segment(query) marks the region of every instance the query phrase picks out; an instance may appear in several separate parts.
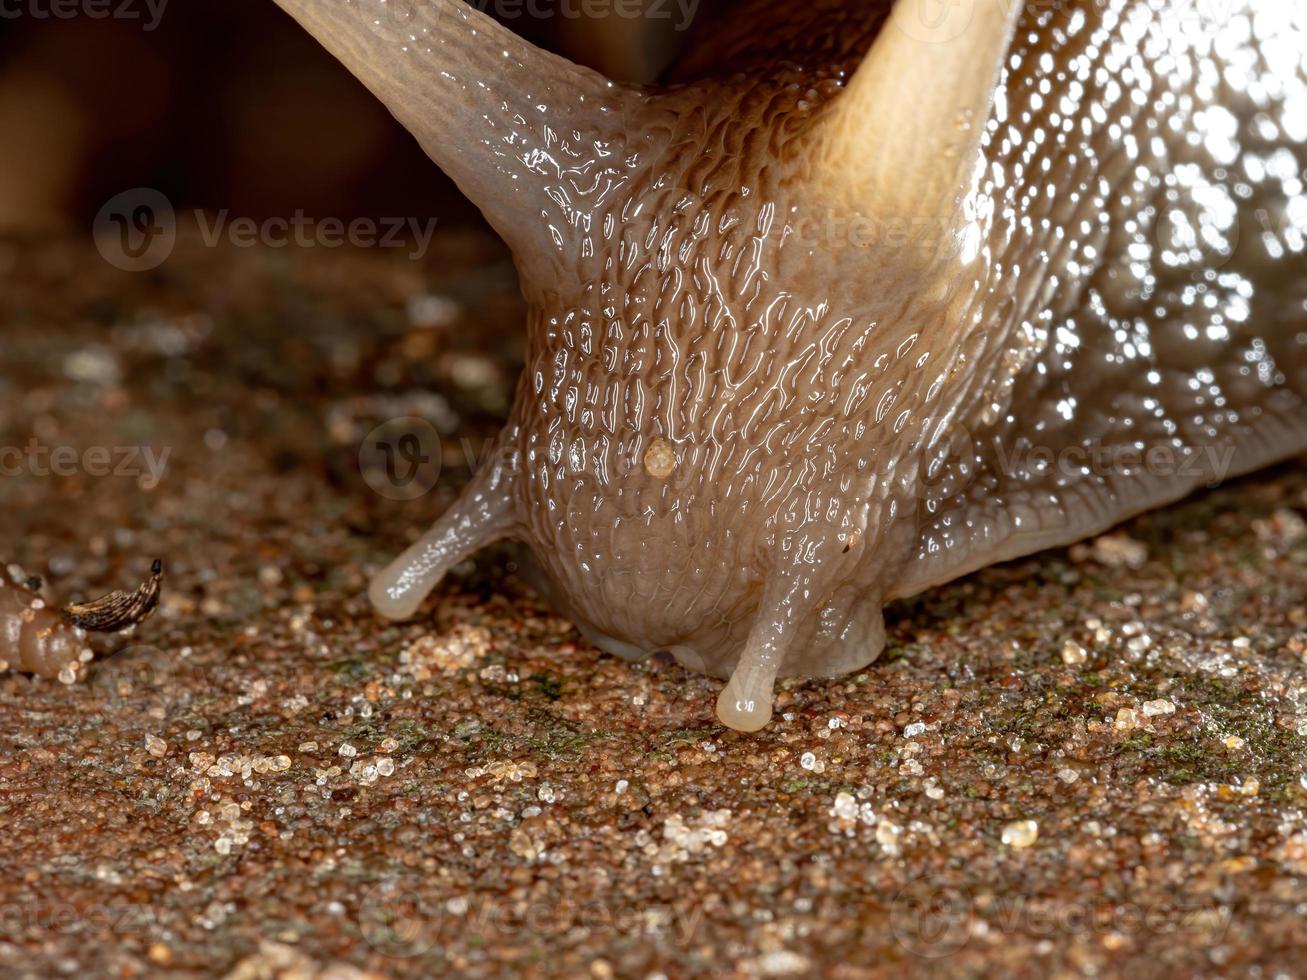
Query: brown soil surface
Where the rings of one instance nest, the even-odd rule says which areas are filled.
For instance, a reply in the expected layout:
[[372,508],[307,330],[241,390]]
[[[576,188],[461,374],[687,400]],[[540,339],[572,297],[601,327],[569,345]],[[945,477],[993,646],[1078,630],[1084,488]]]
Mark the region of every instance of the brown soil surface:
[[[890,609],[890,647],[877,665],[838,682],[783,683],[775,723],[756,737],[725,732],[712,720],[717,684],[659,660],[632,667],[596,652],[520,580],[512,550],[494,549],[458,570],[417,622],[395,626],[374,619],[363,595],[367,578],[445,507],[506,411],[520,359],[521,309],[510,264],[491,240],[442,234],[423,263],[386,251],[208,249],[189,239],[154,273],[118,273],[83,243],[29,242],[0,245],[0,446],[24,449],[23,465],[0,479],[0,555],[46,577],[62,599],[133,585],[160,556],[169,578],[161,610],[74,686],[8,673],[0,681],[0,974],[8,976],[549,976],[1290,975],[1303,970],[1307,897],[1307,524],[1307,475],[1292,465],[1255,475],[1132,522],[1100,541],[990,569]],[[439,433],[444,465],[431,492],[404,502],[373,492],[360,464],[359,445],[387,418],[425,416]],[[39,453],[72,446],[80,463],[53,474]],[[83,452],[98,445],[126,472],[102,474]],[[115,447],[149,447],[162,475]]]

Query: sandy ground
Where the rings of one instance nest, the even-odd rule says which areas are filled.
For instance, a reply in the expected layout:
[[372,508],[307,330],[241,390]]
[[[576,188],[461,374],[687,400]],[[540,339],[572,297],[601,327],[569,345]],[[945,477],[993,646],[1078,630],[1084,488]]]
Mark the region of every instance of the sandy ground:
[[[73,686],[10,673],[0,678],[0,974],[7,976],[554,976],[1295,975],[1307,968],[1307,793],[1303,777],[1307,727],[1307,474],[1286,465],[1134,521],[1096,542],[990,569],[890,610],[890,647],[878,665],[840,682],[784,683],[774,725],[756,737],[724,732],[711,718],[717,685],[659,660],[632,668],[594,651],[523,583],[508,548],[462,566],[418,622],[395,627],[374,619],[362,595],[367,578],[446,505],[505,411],[519,362],[521,312],[510,265],[493,241],[443,234],[422,263],[398,253],[204,248],[189,239],[155,272],[119,273],[82,243],[0,244],[0,446],[23,450],[0,479],[0,555],[46,577],[64,599],[135,584],[155,556],[167,561],[168,591],[160,612]],[[382,430],[407,464],[417,443],[437,451],[443,466],[388,473],[373,429],[402,415],[428,419],[408,443]],[[109,448],[111,472],[87,449]],[[62,446],[77,462],[51,465]]]

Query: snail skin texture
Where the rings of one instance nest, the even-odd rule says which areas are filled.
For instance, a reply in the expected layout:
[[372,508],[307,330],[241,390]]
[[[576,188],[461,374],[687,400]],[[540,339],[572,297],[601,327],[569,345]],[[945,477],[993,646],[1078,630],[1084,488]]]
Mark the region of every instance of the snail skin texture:
[[994,562],[1074,541],[1201,487],[1293,455],[1307,448],[1307,190],[1307,7],[1282,0],[1015,0],[719,3],[656,85],[620,84],[538,49],[458,0],[277,0],[391,108],[512,248],[529,309],[527,365],[495,456],[431,530],[374,580],[371,599],[385,617],[409,618],[450,567],[497,538],[528,543],[560,605],[600,648],[633,659],[666,649],[689,668],[727,679],[716,710],[724,725],[751,732],[767,724],[777,675],[836,676],[869,664],[884,646],[882,606]]
[[40,579],[27,577],[14,565],[0,566],[0,670],[12,669],[70,683],[80,678],[95,654],[87,643],[89,632],[109,633],[121,631],[143,622],[156,607],[161,593],[163,573],[162,562],[154,561],[150,579],[133,592],[112,592],[98,599],[61,608],[53,607],[42,597]]

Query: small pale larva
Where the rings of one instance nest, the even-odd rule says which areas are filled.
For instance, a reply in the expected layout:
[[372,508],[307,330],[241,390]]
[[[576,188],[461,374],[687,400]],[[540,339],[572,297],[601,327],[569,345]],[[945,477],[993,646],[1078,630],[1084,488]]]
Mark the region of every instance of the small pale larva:
[[132,592],[116,591],[94,600],[61,608],[49,604],[40,596],[41,580],[24,575],[17,566],[7,565],[0,575],[0,670],[10,669],[71,683],[79,678],[94,655],[87,641],[88,633],[107,633],[118,632],[143,622],[156,607],[161,593],[163,575],[162,562],[157,560],[153,564],[150,579]]

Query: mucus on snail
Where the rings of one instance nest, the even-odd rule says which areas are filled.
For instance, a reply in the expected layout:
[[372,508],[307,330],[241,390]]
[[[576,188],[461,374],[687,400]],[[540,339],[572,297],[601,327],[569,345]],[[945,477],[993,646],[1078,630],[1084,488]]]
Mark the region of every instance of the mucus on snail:
[[1307,121],[1307,9],[1281,0],[1230,0],[1208,21],[1190,0],[967,0],[943,4],[880,0],[724,3],[656,83],[622,84],[534,47],[459,0],[277,0],[385,103],[512,248],[529,312],[527,365],[499,449],[434,527],[373,581],[370,598],[385,617],[407,619],[454,564],[500,537],[528,542],[560,606],[601,649],[632,659],[665,649],[689,668],[728,679],[716,706],[723,724],[751,732],[770,719],[777,675],[836,676],[869,664],[885,645],[882,606],[990,564],[1083,538],[1212,483],[1307,449]]

